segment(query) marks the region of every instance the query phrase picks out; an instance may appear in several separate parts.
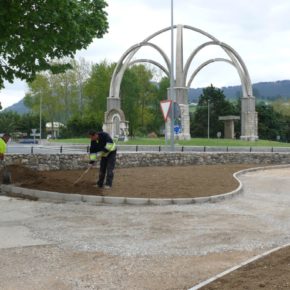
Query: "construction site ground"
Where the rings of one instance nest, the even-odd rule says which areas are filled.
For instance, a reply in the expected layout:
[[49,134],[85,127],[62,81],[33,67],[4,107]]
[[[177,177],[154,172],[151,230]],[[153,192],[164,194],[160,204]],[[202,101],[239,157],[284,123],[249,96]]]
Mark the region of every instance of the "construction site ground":
[[[135,206],[87,205],[83,203],[58,203],[30,201],[0,196],[0,289],[61,289],[188,289],[196,284],[252,257],[273,248],[290,242],[290,178],[290,168],[251,172],[242,175],[241,180],[244,185],[244,193],[232,199],[217,203],[159,206]],[[148,187],[145,191],[140,190],[138,196],[148,194],[160,197],[177,196],[178,192],[187,193],[190,189],[190,196],[195,196],[194,192],[210,195],[232,191],[238,185],[232,177],[232,173],[246,167],[239,165],[203,166],[117,169],[113,191],[104,193],[115,195],[118,188],[123,196],[133,188]],[[290,273],[290,249],[286,248],[265,259],[257,261],[246,270],[237,271],[205,289],[289,289]],[[34,173],[17,167],[11,174],[16,183],[37,189],[38,177],[32,174],[43,176],[40,180],[52,186],[44,190],[60,191],[55,188],[76,188],[75,194],[88,183],[93,188],[98,170],[93,171],[77,186],[71,185],[82,172]],[[21,181],[16,175],[17,169],[23,175],[32,175]],[[211,187],[220,192],[210,192]],[[36,184],[32,187],[33,179]]]

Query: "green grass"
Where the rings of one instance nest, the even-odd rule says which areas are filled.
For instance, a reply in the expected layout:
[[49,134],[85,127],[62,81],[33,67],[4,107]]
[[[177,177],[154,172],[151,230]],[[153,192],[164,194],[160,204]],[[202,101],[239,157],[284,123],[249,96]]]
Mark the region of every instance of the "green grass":
[[89,138],[72,138],[70,139],[50,139],[49,141],[53,143],[59,143],[76,144],[89,144],[90,142]]
[[[193,138],[190,140],[175,140],[175,145],[188,146],[254,146],[277,147],[290,147],[290,143],[286,143],[273,141],[262,140],[254,141],[249,141],[226,139],[217,139],[197,138]],[[145,138],[137,137],[125,142],[119,142],[119,145],[166,145],[164,138]],[[72,139],[59,139],[53,140],[50,142],[56,142],[71,144],[89,144],[90,140],[87,138],[74,138]],[[170,145],[170,141],[166,144]]]

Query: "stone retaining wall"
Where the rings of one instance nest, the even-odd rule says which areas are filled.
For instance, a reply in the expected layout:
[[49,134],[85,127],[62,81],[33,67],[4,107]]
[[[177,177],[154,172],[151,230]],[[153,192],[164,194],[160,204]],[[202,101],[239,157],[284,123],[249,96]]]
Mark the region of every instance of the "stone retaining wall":
[[[122,167],[171,166],[178,165],[202,165],[225,164],[269,164],[277,165],[290,163],[290,153],[185,153],[143,153],[117,153],[117,167],[121,168]],[[61,170],[82,169],[87,167],[88,161],[88,156],[85,154],[6,154],[5,159],[7,164],[16,164],[25,166],[29,168],[42,171],[45,170]]]

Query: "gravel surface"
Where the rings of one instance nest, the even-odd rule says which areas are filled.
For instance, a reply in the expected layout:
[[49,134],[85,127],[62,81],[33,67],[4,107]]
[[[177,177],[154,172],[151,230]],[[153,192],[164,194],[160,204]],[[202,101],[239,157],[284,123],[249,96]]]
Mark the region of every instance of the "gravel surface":
[[[26,289],[187,289],[199,282],[268,249],[290,242],[290,210],[289,179],[290,169],[275,169],[244,174],[242,178],[245,188],[244,195],[220,203],[179,206],[111,206],[105,205],[95,206],[68,203],[64,204],[44,203],[0,197],[0,236],[10,236],[11,245],[0,238],[0,289],[20,289],[24,282]],[[19,233],[15,243],[15,232]]]

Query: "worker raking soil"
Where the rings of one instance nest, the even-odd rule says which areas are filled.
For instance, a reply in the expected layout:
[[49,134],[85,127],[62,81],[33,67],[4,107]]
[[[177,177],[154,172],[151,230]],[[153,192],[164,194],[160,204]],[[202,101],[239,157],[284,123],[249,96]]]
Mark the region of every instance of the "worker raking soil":
[[116,144],[108,133],[102,131],[97,133],[94,129],[89,132],[89,136],[91,140],[90,151],[90,161],[89,166],[92,167],[100,157],[101,160],[100,163],[99,177],[96,186],[100,188],[110,189],[112,187],[114,175],[114,171],[116,160],[116,153],[117,151]]
[[6,145],[8,142],[10,138],[10,134],[6,133],[4,133],[2,137],[0,139],[0,162],[3,168],[2,178],[2,182],[5,184],[10,184],[11,182],[11,173],[8,169],[6,165],[6,164],[5,160],[4,155],[6,152]]

